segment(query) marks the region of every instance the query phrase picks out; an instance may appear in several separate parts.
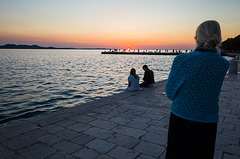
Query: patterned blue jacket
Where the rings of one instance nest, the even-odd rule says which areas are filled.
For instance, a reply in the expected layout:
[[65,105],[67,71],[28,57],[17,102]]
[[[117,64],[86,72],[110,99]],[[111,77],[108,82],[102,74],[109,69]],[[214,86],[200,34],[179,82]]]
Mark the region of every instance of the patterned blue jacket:
[[219,108],[218,101],[223,81],[227,71],[229,68],[229,61],[217,54],[216,49],[206,50],[202,47],[198,47],[195,51],[187,54],[183,54],[176,56],[173,62],[170,74],[169,75],[165,89],[168,98],[173,101],[171,107],[171,112],[177,116],[192,121],[213,123],[218,122],[219,118]]

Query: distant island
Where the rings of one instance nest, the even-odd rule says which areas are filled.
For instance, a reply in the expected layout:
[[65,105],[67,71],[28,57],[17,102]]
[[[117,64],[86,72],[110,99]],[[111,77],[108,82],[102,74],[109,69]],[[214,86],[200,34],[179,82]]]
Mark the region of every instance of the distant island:
[[0,49],[84,49],[88,50],[86,49],[97,50],[106,50],[110,48],[64,48],[48,47],[44,47],[36,45],[21,45],[11,44],[8,44],[0,46]]

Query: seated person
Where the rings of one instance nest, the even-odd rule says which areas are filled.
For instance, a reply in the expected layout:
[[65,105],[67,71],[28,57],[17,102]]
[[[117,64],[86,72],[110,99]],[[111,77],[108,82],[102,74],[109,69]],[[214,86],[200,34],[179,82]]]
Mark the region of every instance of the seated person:
[[130,71],[130,76],[128,78],[128,88],[127,86],[126,91],[138,91],[140,90],[139,81],[140,78],[139,77],[136,73],[136,71],[133,67]]
[[143,80],[144,82],[140,84],[140,87],[149,87],[153,86],[154,82],[155,83],[154,79],[154,75],[153,71],[149,69],[147,65],[145,65],[142,67],[145,72],[144,75]]

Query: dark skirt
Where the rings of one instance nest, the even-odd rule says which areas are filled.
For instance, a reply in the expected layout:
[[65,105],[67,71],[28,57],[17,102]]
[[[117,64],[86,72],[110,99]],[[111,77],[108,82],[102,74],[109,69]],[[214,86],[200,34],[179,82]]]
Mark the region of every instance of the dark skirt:
[[170,118],[168,134],[168,142],[166,155],[166,159],[213,159],[214,155],[215,144],[217,128],[217,123],[206,123],[196,122],[188,120],[178,117],[172,113],[171,112]]

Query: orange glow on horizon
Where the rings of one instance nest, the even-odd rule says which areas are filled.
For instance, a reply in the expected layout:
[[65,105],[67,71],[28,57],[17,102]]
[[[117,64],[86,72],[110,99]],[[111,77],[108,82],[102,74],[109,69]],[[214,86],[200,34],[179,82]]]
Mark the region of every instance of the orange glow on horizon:
[[87,48],[103,48],[130,49],[130,50],[141,49],[194,49],[195,45],[194,36],[194,32],[190,30],[190,31],[186,30],[185,32],[164,33],[160,33],[152,34],[151,32],[148,34],[140,34],[136,35],[130,33],[126,35],[121,32],[115,34],[113,37],[112,34],[98,32],[93,35],[91,34],[82,34],[78,33],[74,34],[70,33],[63,33],[59,34],[55,33],[47,33],[39,35],[38,33],[29,32],[27,33],[16,33],[4,32],[0,31],[0,36],[2,40],[0,41],[0,45],[4,45],[3,39],[10,43],[21,44],[29,44],[34,45],[32,44],[43,46],[64,47]]
[[[59,47],[89,48],[132,49],[182,49],[180,48],[192,49],[196,45],[193,38],[198,25],[209,18],[218,21],[221,26],[223,41],[229,38],[233,38],[239,35],[240,21],[239,17],[240,11],[238,8],[240,1],[220,1],[214,0],[212,1],[202,0],[209,5],[204,7],[203,12],[195,12],[196,3],[187,1],[166,1],[161,9],[158,7],[163,5],[162,1],[153,1],[150,3],[147,1],[139,1],[139,2],[123,0],[121,1],[114,1],[108,0],[103,2],[98,0],[86,1],[77,1],[73,0],[65,1],[59,1],[57,6],[53,0],[46,3],[42,1],[25,0],[24,2],[20,1],[0,1],[0,15],[1,19],[0,24],[0,45],[11,44],[22,44]],[[120,11],[114,8],[119,5]],[[219,3],[216,9],[216,3]],[[82,6],[81,10],[78,6]],[[178,11],[181,7],[181,12]]]
[[[180,49],[180,47],[191,48],[195,45],[193,38],[185,36],[170,36],[172,35],[167,36],[161,35],[162,36],[144,37],[131,37],[130,40],[125,38],[119,39],[107,35],[103,36],[92,36],[70,35],[57,35],[49,34],[41,35],[33,34],[29,35],[17,34],[12,34],[8,35],[0,33],[1,39],[9,40],[9,43],[22,44],[29,44],[33,45],[33,44],[42,46],[65,47],[87,48],[88,47],[93,48],[98,47],[105,48],[128,49],[132,50],[137,49],[170,49],[174,48],[176,49]],[[8,44],[0,41],[0,45]]]

